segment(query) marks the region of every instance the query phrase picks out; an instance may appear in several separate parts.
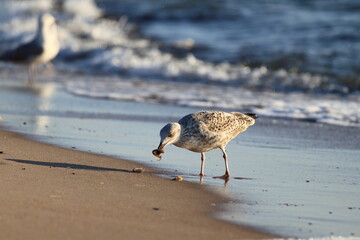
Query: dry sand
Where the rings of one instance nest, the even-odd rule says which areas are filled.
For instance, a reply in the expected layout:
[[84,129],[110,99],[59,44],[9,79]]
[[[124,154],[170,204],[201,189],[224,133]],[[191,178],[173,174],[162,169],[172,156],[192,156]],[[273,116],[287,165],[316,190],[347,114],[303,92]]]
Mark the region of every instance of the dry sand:
[[17,134],[0,131],[0,239],[38,240],[45,239],[169,239],[255,239],[272,237],[249,228],[235,225],[208,216],[216,210],[213,203],[218,204],[227,200],[207,191],[199,184],[173,181],[155,176],[150,169],[146,169],[145,173],[133,173],[132,168],[143,167],[136,163],[98,155],[60,148],[29,140]]

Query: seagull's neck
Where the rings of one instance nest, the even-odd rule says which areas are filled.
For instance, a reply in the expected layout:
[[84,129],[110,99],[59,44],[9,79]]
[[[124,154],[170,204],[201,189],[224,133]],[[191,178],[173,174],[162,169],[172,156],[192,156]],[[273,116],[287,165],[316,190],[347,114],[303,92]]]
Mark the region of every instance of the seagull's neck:
[[40,45],[44,47],[48,44],[54,45],[54,44],[58,45],[58,41],[57,36],[58,38],[56,26],[45,26],[40,22],[39,21],[36,37],[36,42]]
[[44,27],[43,25],[39,20],[38,25],[36,36],[35,38],[37,43],[41,45],[43,45],[44,41]]
[[173,123],[176,124],[178,127],[178,134],[175,139],[173,143],[176,147],[180,141],[181,142],[182,127],[181,126],[179,123]]

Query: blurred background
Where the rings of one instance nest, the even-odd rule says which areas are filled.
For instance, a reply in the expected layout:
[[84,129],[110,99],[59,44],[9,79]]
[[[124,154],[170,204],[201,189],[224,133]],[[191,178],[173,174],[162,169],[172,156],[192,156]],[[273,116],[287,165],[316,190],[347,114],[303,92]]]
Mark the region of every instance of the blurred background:
[[199,59],[212,62],[228,62],[233,64],[240,63],[252,67],[266,66],[271,69],[284,69],[299,72],[307,72],[339,77],[358,75],[360,68],[359,64],[360,36],[359,24],[360,8],[360,2],[353,0],[338,1],[334,0],[325,1],[319,0],[292,0],[286,1],[264,0],[257,1],[227,0],[190,1],[182,0],[153,0],[137,2],[132,1],[100,0],[96,4],[109,16],[115,17],[127,16],[130,21],[136,23],[141,34],[164,43],[163,49],[170,51],[172,46],[186,48],[190,51],[181,53],[176,56],[183,56],[190,52]]
[[[61,50],[54,62],[57,71],[117,77],[122,79],[122,83],[112,78],[93,83],[92,87],[82,80],[66,82],[66,87],[70,92],[92,97],[97,96],[111,98],[191,106],[202,106],[238,109],[248,109],[266,115],[316,119],[350,125],[359,123],[360,113],[352,111],[340,112],[347,108],[341,101],[358,102],[360,86],[360,2],[356,0],[289,0],[285,1],[265,0],[254,1],[236,0],[144,0],[140,1],[122,0],[13,0],[0,2],[0,53],[34,37],[37,15],[43,12],[51,12],[59,22]],[[322,100],[311,104],[311,108],[303,109],[302,104],[306,101],[310,103],[314,96]],[[335,115],[341,118],[335,119],[327,114],[334,106],[338,106]],[[183,89],[194,90],[186,94]],[[341,102],[329,102],[335,99]]]

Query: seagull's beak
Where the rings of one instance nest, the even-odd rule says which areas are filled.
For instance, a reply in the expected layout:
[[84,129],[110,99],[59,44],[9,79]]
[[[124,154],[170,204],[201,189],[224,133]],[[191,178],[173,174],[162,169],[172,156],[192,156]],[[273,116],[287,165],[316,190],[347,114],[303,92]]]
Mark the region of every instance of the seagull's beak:
[[159,153],[164,153],[165,152],[164,149],[168,143],[163,141],[161,141],[159,145],[157,151],[158,149]]
[[161,141],[157,149],[158,149],[159,152],[164,153],[164,150],[163,150],[167,144],[168,143],[164,143],[163,141]]
[[163,141],[161,141],[158,147],[158,148],[153,150],[152,153],[155,157],[159,158],[160,161],[161,159],[161,154],[164,153],[164,150],[163,150],[167,144],[165,143],[164,145]]

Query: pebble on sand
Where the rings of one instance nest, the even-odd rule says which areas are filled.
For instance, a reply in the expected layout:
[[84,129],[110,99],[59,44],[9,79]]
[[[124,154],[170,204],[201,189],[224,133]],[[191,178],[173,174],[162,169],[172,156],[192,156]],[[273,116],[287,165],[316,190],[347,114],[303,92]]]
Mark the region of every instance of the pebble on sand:
[[143,168],[134,168],[132,171],[136,173],[144,173],[145,169]]
[[171,180],[175,181],[183,181],[183,177],[179,176],[177,176]]

